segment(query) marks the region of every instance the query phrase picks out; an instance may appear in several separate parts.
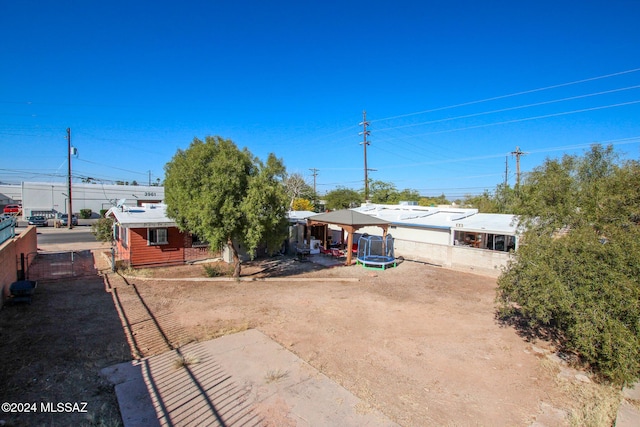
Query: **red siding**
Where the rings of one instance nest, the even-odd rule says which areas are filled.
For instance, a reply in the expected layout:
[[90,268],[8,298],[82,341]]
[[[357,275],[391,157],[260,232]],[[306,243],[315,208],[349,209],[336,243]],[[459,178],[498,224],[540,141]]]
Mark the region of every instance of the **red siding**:
[[133,228],[129,229],[129,240],[130,262],[132,267],[179,264],[184,263],[184,235],[175,227],[169,227],[167,234],[168,244],[162,245],[147,245],[147,228]]

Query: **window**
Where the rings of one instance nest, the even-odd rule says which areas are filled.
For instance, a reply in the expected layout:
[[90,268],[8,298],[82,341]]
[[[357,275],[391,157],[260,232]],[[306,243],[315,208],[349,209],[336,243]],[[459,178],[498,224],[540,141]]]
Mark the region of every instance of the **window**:
[[163,245],[168,244],[167,235],[167,228],[148,228],[148,245]]
[[192,233],[191,235],[192,241],[192,247],[204,247],[208,246],[208,243],[201,238],[201,237],[197,235]]

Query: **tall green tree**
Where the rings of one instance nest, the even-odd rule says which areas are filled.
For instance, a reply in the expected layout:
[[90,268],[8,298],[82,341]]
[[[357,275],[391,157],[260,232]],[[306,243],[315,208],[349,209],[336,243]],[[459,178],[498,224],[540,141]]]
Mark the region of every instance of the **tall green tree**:
[[404,189],[396,193],[396,198],[395,203],[398,203],[402,201],[410,201],[419,202],[421,198],[420,194],[417,190],[409,189]]
[[331,210],[351,208],[359,206],[362,201],[362,195],[355,190],[343,187],[339,187],[327,193],[324,198],[326,202],[326,207]]
[[398,197],[398,192],[395,185],[393,183],[376,180],[369,183],[369,193],[370,199],[372,203],[385,204],[390,204],[395,203]]
[[552,332],[568,350],[574,352],[603,376],[619,384],[640,379],[640,186],[640,165],[636,162],[620,162],[611,147],[604,148],[596,145],[583,156],[565,156],[561,159],[550,159],[530,173],[519,189],[519,202],[516,208],[526,229],[515,257],[498,281],[498,302],[503,316],[521,318],[532,330]]
[[265,165],[245,148],[241,150],[230,140],[215,136],[207,136],[204,141],[195,138],[187,150],[178,150],[170,162],[165,165],[165,201],[167,205],[167,215],[175,220],[181,230],[195,233],[213,248],[221,248],[226,244],[234,257],[234,277],[239,277],[241,270],[240,258],[235,242],[245,245],[249,253],[253,253],[261,242],[266,242],[269,250],[275,248],[278,241],[280,245],[286,234],[286,221],[285,212],[287,200],[282,183],[285,171],[281,161],[271,154]]

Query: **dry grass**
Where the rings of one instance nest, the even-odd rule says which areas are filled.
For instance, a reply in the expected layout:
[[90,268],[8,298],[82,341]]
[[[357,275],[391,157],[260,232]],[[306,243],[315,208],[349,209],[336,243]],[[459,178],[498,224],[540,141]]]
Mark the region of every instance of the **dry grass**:
[[210,340],[218,338],[224,336],[246,331],[253,328],[253,327],[249,321],[245,321],[238,324],[232,324],[227,326],[216,328],[212,328],[208,326],[202,326],[200,334],[199,332],[197,341],[201,342]]
[[122,275],[125,276],[148,277],[152,277],[154,276],[154,272],[150,269],[146,268],[141,268],[137,269],[129,266],[121,269],[120,268],[118,272]]
[[622,400],[622,396],[619,390],[611,385],[592,383],[575,383],[567,382],[564,385],[574,398],[574,407],[570,409],[569,421],[572,426],[581,427],[591,427],[610,426],[614,424],[619,406]]
[[177,369],[184,367],[189,366],[196,364],[200,362],[199,357],[186,354],[184,355],[179,355],[174,361],[174,367]]
[[614,424],[619,406],[622,401],[622,395],[619,389],[607,383],[589,382],[591,383],[576,382],[561,376],[561,368],[556,361],[552,360],[547,357],[543,357],[540,361],[541,366],[543,370],[556,377],[556,381],[559,387],[566,395],[570,396],[573,403],[570,408],[567,408],[568,416],[568,420],[571,426],[580,427],[592,427],[611,426]]
[[288,371],[284,371],[279,369],[275,370],[269,370],[265,376],[266,383],[269,384],[273,382],[277,382],[287,377],[288,375]]

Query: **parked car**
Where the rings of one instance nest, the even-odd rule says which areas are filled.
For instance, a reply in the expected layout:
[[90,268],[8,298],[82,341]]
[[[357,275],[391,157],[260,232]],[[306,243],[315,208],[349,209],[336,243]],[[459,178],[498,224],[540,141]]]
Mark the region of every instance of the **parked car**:
[[[68,214],[62,214],[60,218],[61,220],[62,226],[68,226]],[[78,219],[76,215],[72,215],[72,226],[77,226],[78,224]]]
[[1,215],[0,213],[0,221],[9,220],[7,219],[14,220],[15,220],[15,216],[14,215],[2,213]]
[[28,224],[30,225],[41,226],[48,226],[48,220],[43,216],[30,216],[28,220]]
[[16,204],[9,204],[4,207],[3,213],[10,214],[16,214],[20,212],[21,212],[22,208],[20,205]]

